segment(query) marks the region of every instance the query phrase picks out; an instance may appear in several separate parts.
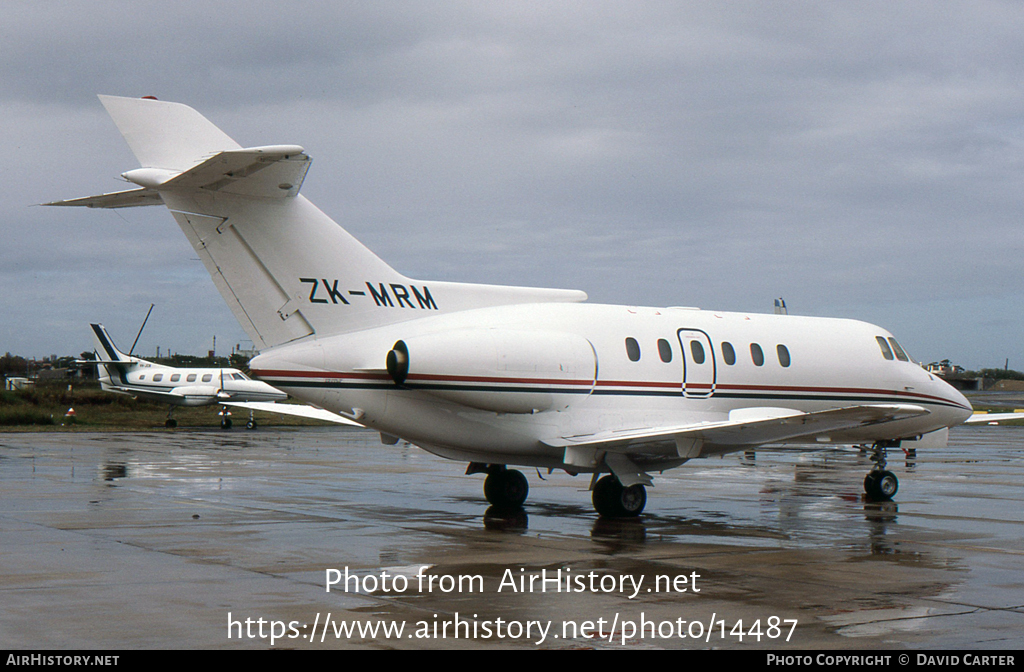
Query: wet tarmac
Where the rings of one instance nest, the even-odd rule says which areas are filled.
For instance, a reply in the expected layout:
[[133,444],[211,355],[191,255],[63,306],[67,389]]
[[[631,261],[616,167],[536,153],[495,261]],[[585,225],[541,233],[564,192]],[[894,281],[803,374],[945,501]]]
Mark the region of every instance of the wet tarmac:
[[368,431],[310,428],[136,433],[0,433],[0,642],[12,649],[275,648],[431,648],[1016,649],[1024,640],[1024,427],[982,427],[953,429],[948,449],[914,455],[892,450],[888,464],[901,480],[895,503],[863,502],[861,482],[871,463],[858,449],[772,450],[695,461],[657,477],[640,520],[604,521],[593,512],[585,478],[527,472],[532,489],[525,510],[506,515],[487,509],[480,476],[463,476],[464,467],[403,444],[387,447]]

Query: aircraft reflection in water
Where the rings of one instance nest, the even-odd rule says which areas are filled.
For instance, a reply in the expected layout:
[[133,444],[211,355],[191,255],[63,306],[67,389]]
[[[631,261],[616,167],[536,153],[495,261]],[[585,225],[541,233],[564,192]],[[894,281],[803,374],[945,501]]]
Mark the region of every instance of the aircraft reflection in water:
[[947,428],[966,421],[973,409],[959,392],[913,363],[890,333],[876,325],[850,320],[664,308],[588,304],[582,291],[418,281],[394,270],[298,193],[311,162],[300,145],[242,147],[190,107],[155,100],[100,96],[142,167],[122,174],[136,189],[49,204],[109,208],[165,204],[202,260],[226,302],[261,354],[251,362],[252,373],[286,393],[379,431],[385,444],[404,439],[440,456],[469,463],[468,473],[487,473],[484,490],[492,505],[520,507],[529,492],[526,477],[508,464],[592,474],[593,505],[604,517],[635,516],[644,509],[651,472],[676,467],[689,460],[736,451],[767,443],[872,444],[875,466],[864,480],[871,497],[891,499],[899,484],[885,462],[886,449],[923,437],[920,446],[943,446]]

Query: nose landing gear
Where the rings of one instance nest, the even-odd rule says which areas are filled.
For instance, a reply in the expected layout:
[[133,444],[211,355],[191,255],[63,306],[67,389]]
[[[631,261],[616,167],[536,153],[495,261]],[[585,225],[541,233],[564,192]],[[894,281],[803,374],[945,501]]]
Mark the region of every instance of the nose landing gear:
[[866,495],[873,501],[890,501],[897,493],[899,485],[897,477],[890,471],[886,469],[886,449],[900,447],[900,440],[894,441],[879,441],[874,444],[871,459],[875,464],[871,471],[867,474],[864,480],[864,487]]
[[227,430],[231,429],[232,426],[231,413],[225,405],[219,413],[221,417],[221,421],[220,425],[222,429]]

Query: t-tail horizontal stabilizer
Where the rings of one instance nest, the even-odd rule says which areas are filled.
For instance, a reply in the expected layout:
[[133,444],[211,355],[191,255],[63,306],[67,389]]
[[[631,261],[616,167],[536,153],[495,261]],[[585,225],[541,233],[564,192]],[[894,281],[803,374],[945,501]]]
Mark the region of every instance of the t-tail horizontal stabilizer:
[[177,171],[160,168],[139,168],[122,174],[123,178],[140,186],[141,188],[89,197],[46,203],[52,206],[80,206],[96,208],[120,208],[164,204],[159,191],[197,189],[213,192],[220,192],[258,198],[276,198],[293,197],[297,195],[310,165],[310,159],[301,147],[292,144],[223,151],[189,170]]

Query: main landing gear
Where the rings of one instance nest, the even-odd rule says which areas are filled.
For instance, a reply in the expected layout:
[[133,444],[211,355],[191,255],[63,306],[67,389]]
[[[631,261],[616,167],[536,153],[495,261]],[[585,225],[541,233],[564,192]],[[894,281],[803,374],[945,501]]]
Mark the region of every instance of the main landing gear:
[[[526,478],[520,471],[508,468],[504,465],[477,463],[471,463],[467,469],[466,474],[487,473],[484,485],[484,494],[489,503],[497,509],[512,510],[521,508],[526,501],[529,491],[529,485]],[[636,484],[625,488],[615,475],[607,475],[594,482],[592,499],[594,507],[602,517],[611,518],[636,517],[642,513],[646,504],[646,490],[644,484]]]
[[177,427],[177,420],[172,417],[174,406],[170,406],[167,418],[165,422],[165,427],[169,429],[173,429]]
[[896,475],[886,469],[886,449],[900,446],[900,440],[876,441],[870,458],[875,464],[871,471],[867,474],[864,480],[864,487],[867,497],[873,501],[890,501],[897,493],[899,484]]
[[527,498],[529,490],[529,485],[525,476],[520,471],[507,469],[505,465],[488,465],[486,469],[487,477],[484,483],[484,495],[493,506],[504,509],[516,509],[522,507]]
[[637,484],[627,487],[623,486],[615,475],[606,475],[598,480],[593,488],[592,499],[594,507],[601,516],[610,518],[619,517],[635,517],[640,515],[644,509],[646,502],[646,491],[643,484]]

